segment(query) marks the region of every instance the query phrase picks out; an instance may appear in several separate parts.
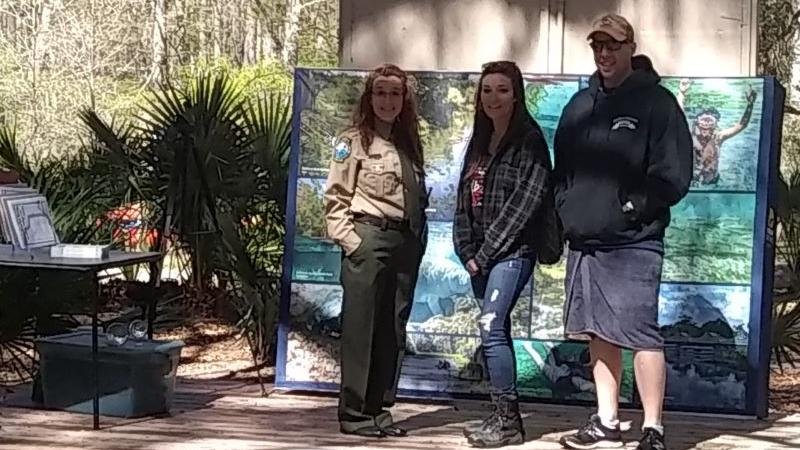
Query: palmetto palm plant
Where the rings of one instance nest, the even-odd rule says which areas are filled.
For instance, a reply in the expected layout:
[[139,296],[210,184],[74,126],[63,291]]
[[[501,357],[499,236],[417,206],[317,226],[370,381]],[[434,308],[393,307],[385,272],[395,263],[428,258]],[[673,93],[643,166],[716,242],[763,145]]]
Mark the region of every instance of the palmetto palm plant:
[[[6,269],[0,272],[0,384],[12,384],[29,381],[36,372],[36,362],[34,341],[37,336],[60,332],[75,324],[71,316],[61,314],[65,312],[78,312],[87,289],[91,288],[91,279],[82,274],[67,272],[16,270]],[[61,239],[71,243],[108,242],[107,232],[113,227],[113,223],[103,219],[105,212],[120,200],[111,179],[103,171],[103,156],[89,148],[79,157],[33,163],[18,146],[13,128],[0,128],[0,164],[19,173],[20,179],[47,196],[56,229]]]
[[109,154],[119,178],[128,184],[134,201],[142,202],[149,213],[148,223],[157,229],[156,246],[164,250],[167,237],[189,255],[191,270],[190,282],[201,290],[215,279],[230,287],[236,294],[243,318],[242,329],[251,340],[260,359],[268,354],[277,308],[277,288],[275,274],[279,271],[282,247],[289,137],[289,104],[285,98],[276,95],[247,100],[238,86],[224,74],[201,76],[184,88],[165,87],[155,91],[138,114],[134,126],[114,129],[93,111],[84,111],[80,116]]
[[275,324],[277,319],[277,306],[280,293],[279,276],[283,251],[283,243],[290,146],[291,124],[290,116],[291,106],[287,97],[279,94],[259,96],[249,104],[245,117],[245,123],[253,138],[252,144],[257,164],[261,171],[258,178],[258,195],[249,202],[246,209],[247,219],[243,221],[241,230],[248,254],[263,278],[259,285],[261,290],[259,295],[252,293],[237,304],[242,318],[239,323],[240,328],[247,338],[257,363],[260,356],[267,359],[271,358]]
[[[201,76],[184,88],[164,87],[152,92],[131,123],[109,123],[92,110],[81,111],[80,118],[92,133],[81,154],[71,158],[32,162],[18,149],[12,128],[0,128],[0,163],[16,171],[24,181],[47,196],[57,231],[64,242],[108,242],[121,215],[115,212],[135,206],[141,210],[143,232],[156,238],[144,244],[163,251],[170,245],[189,255],[191,277],[188,281],[201,291],[215,280],[230,289],[241,317],[239,327],[250,344],[257,366],[270,356],[277,314],[278,282],[283,246],[285,203],[290,127],[290,106],[287,97],[275,94],[246,99],[237,85],[223,75]],[[21,309],[5,304],[0,314],[0,348],[8,350],[0,354],[2,366],[16,365],[13,377],[23,380],[33,373],[32,339],[46,323],[31,322],[30,317],[50,317],[50,314],[23,313]],[[15,305],[43,305],[55,302],[29,300],[47,298],[48,289],[23,289],[25,296],[14,294],[19,286],[59,286],[65,283],[5,273],[0,288]],[[151,274],[161,274],[159,264],[151,266]]]
[[[283,230],[285,218],[291,126],[291,106],[286,96],[274,93],[269,95],[261,95],[249,103],[245,116],[245,126],[253,137],[252,144],[257,166],[260,170],[257,180],[258,186],[257,194],[247,205],[248,220],[244,224],[244,237],[248,247],[248,253],[252,255],[259,268],[274,273],[278,272],[283,252]],[[273,239],[278,236],[282,239]]]
[[110,236],[111,221],[105,219],[104,215],[108,210],[117,206],[125,199],[126,195],[120,188],[102,150],[90,144],[85,146],[82,154],[71,157],[34,162],[24,154],[17,144],[13,128],[0,128],[0,164],[20,174],[20,179],[43,194],[48,200],[55,227],[61,239],[66,242],[82,243],[99,242],[107,243]]
[[778,205],[776,212],[778,223],[777,254],[786,266],[787,286],[778,286],[781,290],[775,293],[772,322],[772,337],[771,346],[774,359],[782,370],[786,363],[794,368],[800,355],[800,172],[796,172],[789,177],[788,183],[782,178],[778,184]]

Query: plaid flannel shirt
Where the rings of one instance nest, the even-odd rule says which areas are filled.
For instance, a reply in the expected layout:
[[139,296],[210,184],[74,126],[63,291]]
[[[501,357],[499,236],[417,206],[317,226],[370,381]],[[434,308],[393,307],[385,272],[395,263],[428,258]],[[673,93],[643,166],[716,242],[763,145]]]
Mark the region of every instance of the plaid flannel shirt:
[[463,170],[457,193],[453,238],[456,253],[464,265],[473,257],[484,274],[497,262],[506,258],[535,254],[533,225],[535,215],[545,195],[551,170],[548,148],[541,131],[533,128],[524,137],[500,150],[491,161],[486,173],[482,211],[483,237],[475,236],[470,193],[470,181],[464,179],[466,166]]

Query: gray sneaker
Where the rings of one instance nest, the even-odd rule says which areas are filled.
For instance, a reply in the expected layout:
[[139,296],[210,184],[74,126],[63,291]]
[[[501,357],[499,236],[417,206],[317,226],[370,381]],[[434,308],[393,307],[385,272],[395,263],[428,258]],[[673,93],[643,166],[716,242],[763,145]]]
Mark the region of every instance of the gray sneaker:
[[594,449],[601,449],[620,448],[625,447],[621,437],[621,432],[618,426],[614,428],[605,427],[597,415],[593,413],[588,422],[575,433],[561,438],[560,443],[564,448],[581,450]]
[[640,441],[637,447],[637,450],[667,450],[664,441],[664,437],[662,433],[655,429],[648,427],[643,430],[644,432],[643,436]]

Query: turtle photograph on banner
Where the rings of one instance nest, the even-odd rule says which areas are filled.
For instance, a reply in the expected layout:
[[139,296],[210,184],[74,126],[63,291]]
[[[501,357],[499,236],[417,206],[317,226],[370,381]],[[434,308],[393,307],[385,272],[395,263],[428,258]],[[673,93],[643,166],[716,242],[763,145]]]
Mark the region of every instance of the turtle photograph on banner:
[[[751,308],[762,303],[761,291],[750,288],[761,281],[754,262],[763,256],[763,244],[755,239],[759,232],[759,193],[767,184],[759,176],[759,165],[774,151],[772,143],[763,140],[765,111],[770,110],[763,78],[674,78],[661,80],[685,110],[693,138],[696,169],[690,192],[672,211],[671,224],[666,233],[659,315],[668,366],[666,408],[741,413],[747,408],[747,390],[754,381],[747,373],[747,356],[763,337],[750,335]],[[478,74],[457,72],[413,72],[411,85],[417,94],[427,185],[431,190],[428,218],[428,243],[421,264],[407,331],[407,343],[399,387],[402,395],[439,397],[484,395],[488,392],[487,375],[483,362],[478,323],[480,307],[473,295],[469,275],[454,252],[452,232],[456,190],[473,118]],[[336,151],[336,137],[351,124],[353,109],[362,89],[367,72],[351,70],[296,69],[294,129],[284,280],[288,286],[282,299],[276,381],[279,387],[336,391],[340,377],[339,354],[341,323],[340,248],[327,236],[323,200],[328,167]],[[536,265],[533,276],[520,297],[511,318],[519,391],[523,398],[573,403],[592,402],[595,396],[587,343],[565,340],[563,329],[565,257],[555,265]],[[543,129],[550,150],[563,107],[583,84],[584,76],[525,75],[526,107]],[[623,352],[622,405],[637,406],[632,352]]]

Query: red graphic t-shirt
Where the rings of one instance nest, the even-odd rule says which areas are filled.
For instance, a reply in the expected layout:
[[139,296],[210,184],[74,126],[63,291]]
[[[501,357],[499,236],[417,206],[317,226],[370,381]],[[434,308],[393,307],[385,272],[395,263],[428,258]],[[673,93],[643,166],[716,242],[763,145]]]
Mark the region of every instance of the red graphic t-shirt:
[[472,208],[482,207],[482,205],[484,194],[485,183],[486,165],[481,163],[474,171],[471,177],[471,204]]

